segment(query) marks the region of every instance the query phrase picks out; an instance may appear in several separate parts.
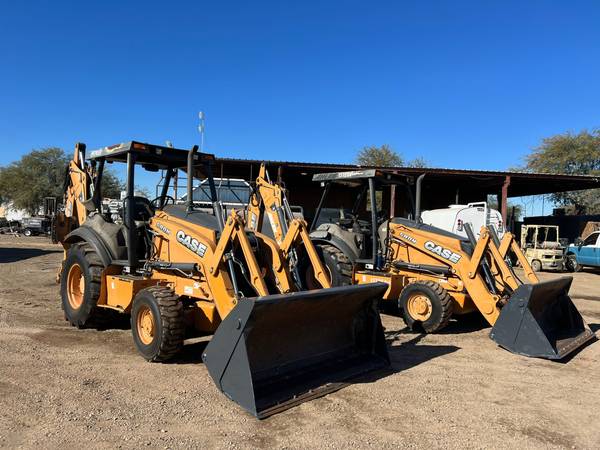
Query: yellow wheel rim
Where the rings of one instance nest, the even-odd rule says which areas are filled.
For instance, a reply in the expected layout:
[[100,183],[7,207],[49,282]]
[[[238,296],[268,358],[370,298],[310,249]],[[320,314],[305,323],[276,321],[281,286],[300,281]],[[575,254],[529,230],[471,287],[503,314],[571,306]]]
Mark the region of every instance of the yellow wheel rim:
[[139,310],[137,316],[137,332],[140,339],[143,344],[147,345],[151,344],[154,338],[155,326],[154,317],[150,308],[146,306],[142,306]]
[[423,294],[417,293],[408,298],[407,307],[409,315],[414,319],[423,322],[427,320],[431,317],[432,311],[432,304],[429,298]]
[[70,306],[75,310],[80,308],[83,302],[85,289],[85,279],[81,267],[77,264],[73,264],[69,270],[67,277],[67,295]]

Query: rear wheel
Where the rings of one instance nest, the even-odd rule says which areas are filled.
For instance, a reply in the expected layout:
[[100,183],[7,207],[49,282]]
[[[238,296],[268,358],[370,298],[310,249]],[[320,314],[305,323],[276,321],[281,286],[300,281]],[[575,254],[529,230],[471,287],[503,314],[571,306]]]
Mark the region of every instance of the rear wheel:
[[[316,248],[325,266],[326,271],[330,279],[331,287],[352,285],[352,264],[349,258],[341,251],[335,247],[330,245],[317,245]],[[309,265],[306,274],[307,284],[309,289],[318,289],[322,287],[315,278],[312,267]]]
[[398,305],[407,326],[414,331],[421,329],[428,333],[432,333],[443,329],[448,323],[452,315],[453,307],[453,300],[449,293],[437,283],[430,281],[420,281],[408,284],[403,290],[398,301]]
[[32,236],[32,231],[29,229],[25,229],[23,233],[24,235],[28,237]]
[[149,361],[156,362],[167,361],[179,353],[183,346],[185,331],[183,305],[179,299],[170,288],[162,286],[155,286],[139,291],[134,299],[131,314],[131,328],[135,345],[142,356]]
[[531,267],[534,272],[541,272],[542,270],[542,263],[538,260],[533,260],[531,264]]
[[80,328],[97,325],[97,320],[100,315],[97,304],[100,293],[101,278],[104,267],[98,255],[88,243],[77,243],[70,247],[64,260],[61,275],[61,292],[62,306],[66,318],[71,324]]

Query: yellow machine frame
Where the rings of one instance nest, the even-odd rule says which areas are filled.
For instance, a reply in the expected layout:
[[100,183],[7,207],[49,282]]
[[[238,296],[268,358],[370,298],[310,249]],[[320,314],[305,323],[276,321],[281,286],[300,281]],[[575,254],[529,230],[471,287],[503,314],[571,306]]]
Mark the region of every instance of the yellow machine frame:
[[[482,227],[480,236],[470,256],[463,250],[458,239],[397,223],[390,223],[387,260],[391,262],[386,271],[377,271],[361,270],[354,273],[355,283],[370,283],[384,280],[389,286],[383,298],[387,300],[397,300],[403,288],[413,281],[433,281],[439,283],[447,290],[454,300],[454,314],[462,314],[479,310],[492,326],[499,316],[502,304],[507,300],[509,292],[513,291],[521,284],[506,261],[510,251],[514,254],[524,269],[527,280],[532,283],[540,282],[529,265],[519,246],[510,232],[505,233],[498,248],[495,243],[488,228]],[[497,294],[492,293],[478,269],[485,260],[489,263]],[[430,265],[449,268],[449,275],[427,274],[417,269],[421,265]],[[409,264],[401,269],[394,268],[393,261],[409,261],[416,269],[411,271]]]

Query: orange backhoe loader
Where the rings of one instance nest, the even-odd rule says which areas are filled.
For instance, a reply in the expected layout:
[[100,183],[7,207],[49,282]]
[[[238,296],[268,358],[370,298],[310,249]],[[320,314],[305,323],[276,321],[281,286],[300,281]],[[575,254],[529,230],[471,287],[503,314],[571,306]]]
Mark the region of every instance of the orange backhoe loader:
[[[211,174],[213,155],[198,153],[196,146],[189,151],[132,141],[92,152],[86,162],[84,144],[78,144],[66,174],[64,208],[55,218],[53,236],[64,246],[64,257],[58,278],[65,318],[76,327],[94,327],[108,310],[130,315],[133,340],[139,353],[149,361],[166,361],[176,356],[183,346],[186,328],[213,335],[201,357],[216,385],[231,399],[260,419],[301,402],[338,389],[355,377],[390,365],[376,303],[386,289],[385,283],[302,291],[295,284],[285,257],[276,241],[257,231],[248,230],[241,212],[233,210],[225,218]],[[103,171],[107,163],[125,163],[127,171],[126,193],[121,216],[103,214],[100,207]],[[161,194],[152,201],[134,195],[135,167],[150,171],[166,171]],[[205,177],[210,188],[213,209],[212,214],[197,208],[193,202],[193,177]],[[179,204],[169,193],[169,184],[179,169],[188,173],[186,204]]]
[[[416,182],[416,195],[412,194],[412,183],[404,177],[374,170],[317,174],[312,178],[323,185],[323,194],[312,223],[311,237],[324,254],[328,271],[337,284],[384,282],[389,286],[382,298],[396,303],[409,328],[432,332],[438,331],[447,325],[451,317],[478,310],[492,326],[490,337],[504,348],[522,355],[560,360],[594,337],[593,333],[584,321],[568,294],[572,279],[568,277],[542,282],[537,278],[511,233],[506,233],[500,242],[493,228],[482,227],[478,241],[468,223],[464,224],[468,238],[419,222],[421,176]],[[393,186],[397,195],[405,187],[407,201],[414,204],[404,210],[414,211],[416,220],[399,217],[390,218],[383,210],[383,199],[394,199],[386,190]],[[521,281],[508,261],[512,254],[518,259],[525,272],[526,282]],[[344,190],[344,195],[334,195],[335,188]],[[352,205],[339,204],[346,199],[354,200]],[[329,197],[336,203],[328,204]]]

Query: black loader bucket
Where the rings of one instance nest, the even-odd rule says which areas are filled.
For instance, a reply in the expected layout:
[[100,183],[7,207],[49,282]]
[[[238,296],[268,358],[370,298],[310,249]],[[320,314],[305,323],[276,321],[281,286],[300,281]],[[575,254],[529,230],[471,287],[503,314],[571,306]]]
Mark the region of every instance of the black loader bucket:
[[264,418],[303,402],[342,388],[350,379],[372,371],[389,367],[390,363],[381,323],[376,304],[387,288],[387,284],[375,283],[253,298],[243,298],[221,323],[203,354],[204,363],[217,386],[231,399],[258,418]]
[[525,284],[518,287],[502,310],[500,315],[492,329],[490,335],[491,339],[509,351],[522,355],[556,360],[561,359],[581,346],[595,336],[583,319],[568,294],[573,277],[564,277],[554,280],[541,282],[536,284]]

